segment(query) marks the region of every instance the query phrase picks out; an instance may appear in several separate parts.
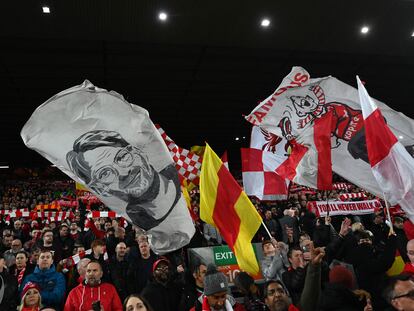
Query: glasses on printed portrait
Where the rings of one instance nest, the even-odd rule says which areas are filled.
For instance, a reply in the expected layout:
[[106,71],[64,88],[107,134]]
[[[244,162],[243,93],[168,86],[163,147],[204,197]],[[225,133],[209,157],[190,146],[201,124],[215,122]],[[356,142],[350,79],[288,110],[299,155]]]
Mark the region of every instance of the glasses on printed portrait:
[[[99,147],[95,149],[98,153],[97,162],[107,162],[108,164],[98,167],[93,167],[92,176],[92,180],[88,185],[100,194],[104,195],[114,191],[119,191],[137,197],[143,194],[149,188],[153,181],[154,175],[154,171],[150,165],[148,159],[142,154],[138,148],[129,145],[123,148],[117,147]],[[89,152],[88,150],[85,155]]]

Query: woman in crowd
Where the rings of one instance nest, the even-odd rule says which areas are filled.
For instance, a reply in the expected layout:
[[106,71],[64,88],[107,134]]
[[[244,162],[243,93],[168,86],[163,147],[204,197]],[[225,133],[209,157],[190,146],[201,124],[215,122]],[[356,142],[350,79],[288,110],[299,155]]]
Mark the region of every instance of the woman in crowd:
[[131,294],[126,298],[124,302],[123,309],[125,311],[153,311],[153,310],[146,301],[143,297],[137,294]]
[[34,267],[33,265],[29,263],[29,257],[26,251],[18,251],[16,255],[16,263],[10,269],[11,274],[17,279],[18,285],[20,287],[22,280],[28,275],[34,271]]
[[18,308],[19,311],[39,311],[41,307],[41,302],[40,289],[38,285],[34,283],[28,282],[24,287],[21,296],[22,297],[20,306]]

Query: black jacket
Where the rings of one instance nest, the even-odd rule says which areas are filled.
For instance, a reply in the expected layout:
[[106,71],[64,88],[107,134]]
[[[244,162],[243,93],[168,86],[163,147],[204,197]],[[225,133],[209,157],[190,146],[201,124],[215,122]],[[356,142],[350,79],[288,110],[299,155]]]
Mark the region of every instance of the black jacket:
[[127,274],[127,284],[128,292],[132,294],[133,293],[140,293],[144,288],[146,286],[152,275],[152,268],[154,263],[157,259],[157,256],[151,252],[151,256],[147,259],[143,259],[140,255],[138,258],[130,260],[130,263]]
[[5,311],[15,311],[17,307],[18,301],[17,302],[18,292],[17,279],[8,273],[5,268],[0,274],[0,293],[4,290],[3,297],[0,296],[0,310]]
[[296,305],[299,303],[302,292],[304,288],[305,283],[306,271],[306,267],[304,268],[300,268],[300,267],[295,269],[289,268],[289,270],[284,273],[283,272],[282,278],[283,282],[287,288],[289,292],[292,299],[293,304]]
[[118,261],[115,255],[111,260],[109,264],[110,277],[112,281],[113,286],[114,285],[121,300],[122,302],[129,295],[127,283],[127,274],[129,266],[129,262],[125,259],[121,261]]
[[360,301],[356,295],[352,291],[340,284],[328,283],[322,293],[319,307],[320,311],[363,311],[365,306],[365,301]]
[[179,305],[181,293],[182,288],[173,283],[170,283],[165,286],[155,281],[150,281],[143,290],[141,294],[148,302],[152,307],[153,311],[179,311]]

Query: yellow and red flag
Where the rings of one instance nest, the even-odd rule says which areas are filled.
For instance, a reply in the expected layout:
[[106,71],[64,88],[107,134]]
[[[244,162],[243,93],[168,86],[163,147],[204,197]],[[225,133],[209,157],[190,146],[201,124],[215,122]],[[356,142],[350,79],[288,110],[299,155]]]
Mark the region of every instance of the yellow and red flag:
[[259,268],[251,241],[254,236],[261,225],[262,219],[245,193],[226,167],[207,143],[206,145],[201,171],[200,182],[200,218],[204,221],[216,227],[234,253],[241,269],[253,275],[259,273]]
[[404,269],[405,263],[400,254],[398,250],[396,250],[395,258],[393,264],[389,270],[385,273],[389,276],[393,276],[398,275],[402,273]]

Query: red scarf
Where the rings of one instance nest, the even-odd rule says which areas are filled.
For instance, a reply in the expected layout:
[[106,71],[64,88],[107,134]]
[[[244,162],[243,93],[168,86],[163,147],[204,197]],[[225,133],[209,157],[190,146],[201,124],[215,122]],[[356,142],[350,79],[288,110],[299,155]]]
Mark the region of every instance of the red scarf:
[[[207,297],[205,296],[203,297],[202,306],[202,311],[211,311],[211,309],[208,303]],[[227,299],[225,301],[224,309],[227,310],[234,310]]]
[[[25,267],[18,273],[17,278],[18,284],[20,287],[25,271],[26,267]],[[19,270],[16,270],[16,274],[17,272]]]

